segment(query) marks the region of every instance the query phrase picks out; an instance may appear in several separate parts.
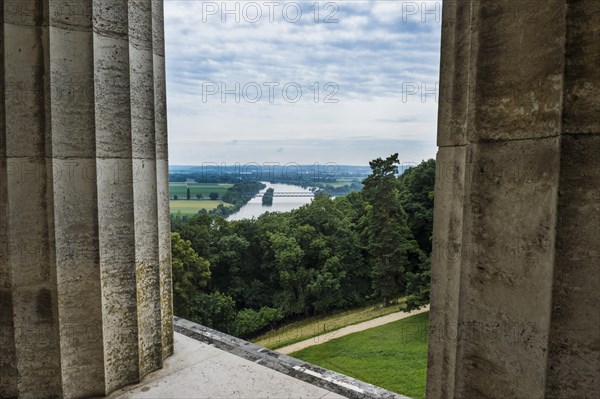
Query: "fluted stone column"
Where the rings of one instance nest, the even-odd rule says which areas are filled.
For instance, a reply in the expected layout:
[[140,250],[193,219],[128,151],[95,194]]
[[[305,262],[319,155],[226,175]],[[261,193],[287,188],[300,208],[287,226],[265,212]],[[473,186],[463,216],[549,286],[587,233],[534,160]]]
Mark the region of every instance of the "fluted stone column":
[[2,26],[0,38],[0,258],[0,398],[83,397],[106,394],[118,388],[138,381],[146,374],[161,367],[163,360],[173,352],[173,344],[167,144],[162,0],[5,0],[0,7]]
[[600,396],[600,192],[600,2],[593,0],[550,0],[528,1],[500,0],[443,1],[442,53],[434,230],[427,394],[428,398],[577,398]]

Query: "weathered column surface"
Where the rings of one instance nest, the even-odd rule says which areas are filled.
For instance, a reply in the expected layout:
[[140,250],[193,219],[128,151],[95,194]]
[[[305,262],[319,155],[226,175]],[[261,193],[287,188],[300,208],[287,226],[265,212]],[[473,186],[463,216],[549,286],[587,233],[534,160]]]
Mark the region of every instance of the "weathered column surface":
[[170,246],[168,207],[167,145],[162,0],[5,0],[0,3],[1,24],[0,35],[0,247],[0,398],[86,397],[104,395],[120,387],[139,381],[144,375],[162,366],[163,359],[172,353],[173,341]]
[[427,392],[428,398],[571,398],[600,397],[600,172],[600,2],[596,0],[546,0],[526,1],[504,0],[445,0],[443,7],[441,86],[439,116],[432,283]]

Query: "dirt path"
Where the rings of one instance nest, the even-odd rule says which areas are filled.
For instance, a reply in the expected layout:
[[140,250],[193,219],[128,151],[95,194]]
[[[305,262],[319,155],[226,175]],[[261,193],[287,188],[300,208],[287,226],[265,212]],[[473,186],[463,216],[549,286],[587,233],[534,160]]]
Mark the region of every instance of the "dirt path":
[[347,335],[383,325],[418,314],[429,311],[429,305],[419,309],[408,312],[399,312],[376,318],[371,320],[348,326],[308,339],[280,348],[275,351],[285,354],[289,354],[309,347],[327,342],[333,339],[339,338]]

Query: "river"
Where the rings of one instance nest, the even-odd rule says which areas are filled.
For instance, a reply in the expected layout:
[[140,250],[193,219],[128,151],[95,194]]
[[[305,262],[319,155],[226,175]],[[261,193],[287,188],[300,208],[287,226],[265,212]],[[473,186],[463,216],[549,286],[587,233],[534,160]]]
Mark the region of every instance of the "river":
[[[313,198],[309,197],[279,197],[275,196],[273,199],[273,204],[270,206],[262,206],[262,197],[253,198],[237,212],[229,216],[226,220],[236,220],[256,218],[261,215],[267,212],[286,212],[300,207],[311,202]],[[274,188],[274,194],[288,192],[310,192],[310,190],[295,185],[281,184],[274,184],[267,182],[261,182],[267,186],[267,187],[260,192],[263,193],[269,188]]]

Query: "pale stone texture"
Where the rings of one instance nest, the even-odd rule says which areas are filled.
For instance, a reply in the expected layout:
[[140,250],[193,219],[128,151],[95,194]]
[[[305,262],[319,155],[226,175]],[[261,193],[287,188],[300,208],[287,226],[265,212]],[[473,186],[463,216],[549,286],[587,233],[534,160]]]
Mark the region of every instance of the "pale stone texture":
[[288,398],[302,399],[345,398],[340,395],[284,374],[183,335],[175,333],[175,355],[167,360],[163,369],[151,374],[140,384],[120,390],[111,395],[109,399],[144,398],[188,398],[193,399],[206,398],[241,399],[254,398],[258,399],[275,398],[279,399]]
[[449,371],[455,369],[456,355],[456,324],[459,310],[458,301],[461,271],[461,250],[463,222],[464,182],[466,159],[465,146],[439,148],[436,161],[436,177],[434,217],[437,230],[433,242],[433,263],[445,265],[436,269],[431,278],[431,285],[437,289],[431,290],[431,304],[444,304],[444,306],[430,306],[430,323],[429,346],[437,350],[429,352],[429,393],[431,397],[453,397],[454,379],[450,378]]
[[[0,33],[0,276],[0,397],[85,397],[105,394],[138,381],[146,374],[161,367],[164,358],[172,353],[173,335],[168,212],[164,64],[162,29],[153,28],[153,10],[162,16],[162,0],[127,1],[117,0],[5,0],[0,6],[3,24]],[[158,56],[151,50],[155,44],[159,50]]]
[[434,228],[434,240],[427,396],[433,398],[555,397],[600,397],[600,209],[600,98],[598,65],[600,53],[600,3],[594,0],[492,1],[471,0],[462,2],[444,1],[440,106]]
[[470,2],[453,0],[445,0],[446,5],[442,22],[443,32],[441,50],[441,56],[444,61],[440,66],[440,73],[442,77],[440,81],[440,95],[445,97],[440,99],[438,111],[439,113],[438,146],[464,145],[467,139],[466,124],[468,106],[471,96],[472,87],[471,42],[474,38],[470,34]]
[[[155,131],[156,167],[158,196],[157,207],[159,216],[158,220],[159,244],[159,270],[161,283],[161,307],[163,314],[173,314],[171,254],[168,172],[167,123],[166,85],[165,69],[164,38],[164,11],[159,2],[152,2],[152,35],[153,39],[152,46],[154,61],[153,77],[154,81],[154,117]],[[162,317],[163,345],[163,359],[173,353],[173,335],[169,332],[173,330],[173,319]]]

